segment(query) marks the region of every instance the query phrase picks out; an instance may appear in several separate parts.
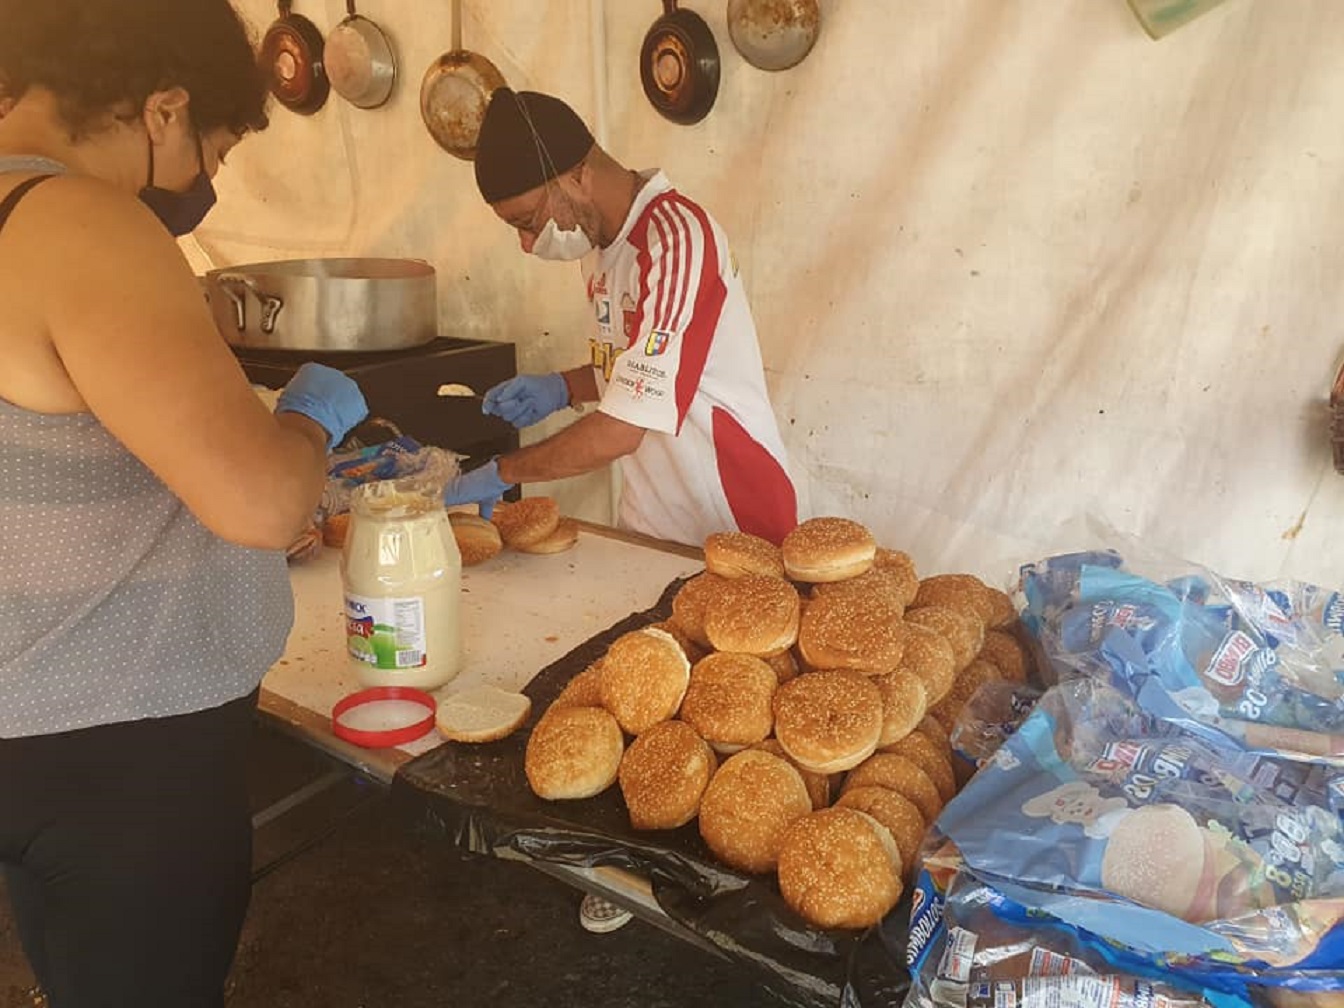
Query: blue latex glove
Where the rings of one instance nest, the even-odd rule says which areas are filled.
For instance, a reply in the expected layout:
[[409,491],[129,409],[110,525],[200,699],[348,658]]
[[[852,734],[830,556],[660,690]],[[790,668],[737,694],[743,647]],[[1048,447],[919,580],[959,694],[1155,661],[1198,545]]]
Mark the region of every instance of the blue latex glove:
[[569,404],[569,390],[560,372],[541,375],[521,375],[490,388],[483,397],[482,412],[494,415],[519,428],[533,425]]
[[358,385],[341,371],[311,361],[302,365],[282,391],[275,407],[275,413],[290,412],[302,414],[320,425],[329,434],[328,451],[333,450],[353,428],[368,416],[368,407]]
[[514,486],[500,479],[497,460],[492,460],[486,464],[455,478],[447,484],[444,491],[443,499],[445,506],[477,503],[483,517],[489,518],[502,495]]

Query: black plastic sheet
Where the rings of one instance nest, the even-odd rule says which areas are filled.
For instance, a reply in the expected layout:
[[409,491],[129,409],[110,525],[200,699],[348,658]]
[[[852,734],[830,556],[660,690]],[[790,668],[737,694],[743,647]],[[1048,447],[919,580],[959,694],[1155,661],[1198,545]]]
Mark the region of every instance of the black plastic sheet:
[[494,855],[511,853],[539,861],[579,867],[611,866],[632,870],[650,879],[655,899],[669,917],[714,946],[730,960],[756,972],[766,986],[785,1003],[804,1008],[894,1008],[902,1003],[909,983],[904,964],[908,902],[897,907],[879,927],[863,933],[821,931],[809,926],[783,902],[773,878],[748,876],[719,865],[701,839],[694,823],[675,831],[643,832],[632,830],[617,786],[595,798],[577,802],[547,802],[535,797],[528,786],[523,767],[525,743],[535,722],[572,677],[602,656],[617,636],[667,617],[680,580],[669,585],[654,608],[630,616],[581,645],[539,673],[525,690],[534,702],[529,724],[503,741],[480,745],[446,744],[405,764],[393,780],[393,797],[420,821],[466,851]]

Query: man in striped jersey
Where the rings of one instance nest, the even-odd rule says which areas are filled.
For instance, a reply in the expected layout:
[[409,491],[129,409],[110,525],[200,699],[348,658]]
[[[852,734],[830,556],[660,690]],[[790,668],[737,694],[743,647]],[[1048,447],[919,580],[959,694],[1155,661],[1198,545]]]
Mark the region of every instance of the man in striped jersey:
[[480,133],[475,169],[478,188],[497,215],[518,232],[523,251],[549,260],[580,260],[593,316],[588,363],[564,372],[519,376],[487,391],[482,409],[521,428],[560,410],[595,402],[598,406],[552,437],[497,459],[449,484],[446,503],[480,502],[485,510],[514,484],[562,479],[618,463],[624,480],[618,518],[623,528],[696,546],[711,532],[738,529],[778,542],[797,522],[796,498],[775,416],[768,398],[754,322],[724,233],[703,208],[676,190],[662,173],[628,171],[597,145],[588,129],[568,105],[552,96],[503,88],[494,93]]

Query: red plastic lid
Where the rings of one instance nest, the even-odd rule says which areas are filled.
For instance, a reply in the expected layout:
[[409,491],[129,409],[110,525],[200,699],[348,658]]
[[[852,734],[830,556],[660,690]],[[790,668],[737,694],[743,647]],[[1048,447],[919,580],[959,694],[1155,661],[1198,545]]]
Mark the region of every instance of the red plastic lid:
[[365,689],[343,698],[332,708],[332,730],[337,737],[365,748],[388,748],[415,741],[429,732],[435,724],[436,701],[430,694],[414,688],[385,686]]

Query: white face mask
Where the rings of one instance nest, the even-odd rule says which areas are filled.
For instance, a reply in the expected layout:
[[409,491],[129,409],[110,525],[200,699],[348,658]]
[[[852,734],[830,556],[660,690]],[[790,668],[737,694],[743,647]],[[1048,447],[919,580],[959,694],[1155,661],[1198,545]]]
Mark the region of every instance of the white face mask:
[[556,261],[572,261],[581,259],[594,249],[593,243],[578,225],[573,230],[561,231],[553,217],[547,223],[535,240],[531,252],[541,259]]

